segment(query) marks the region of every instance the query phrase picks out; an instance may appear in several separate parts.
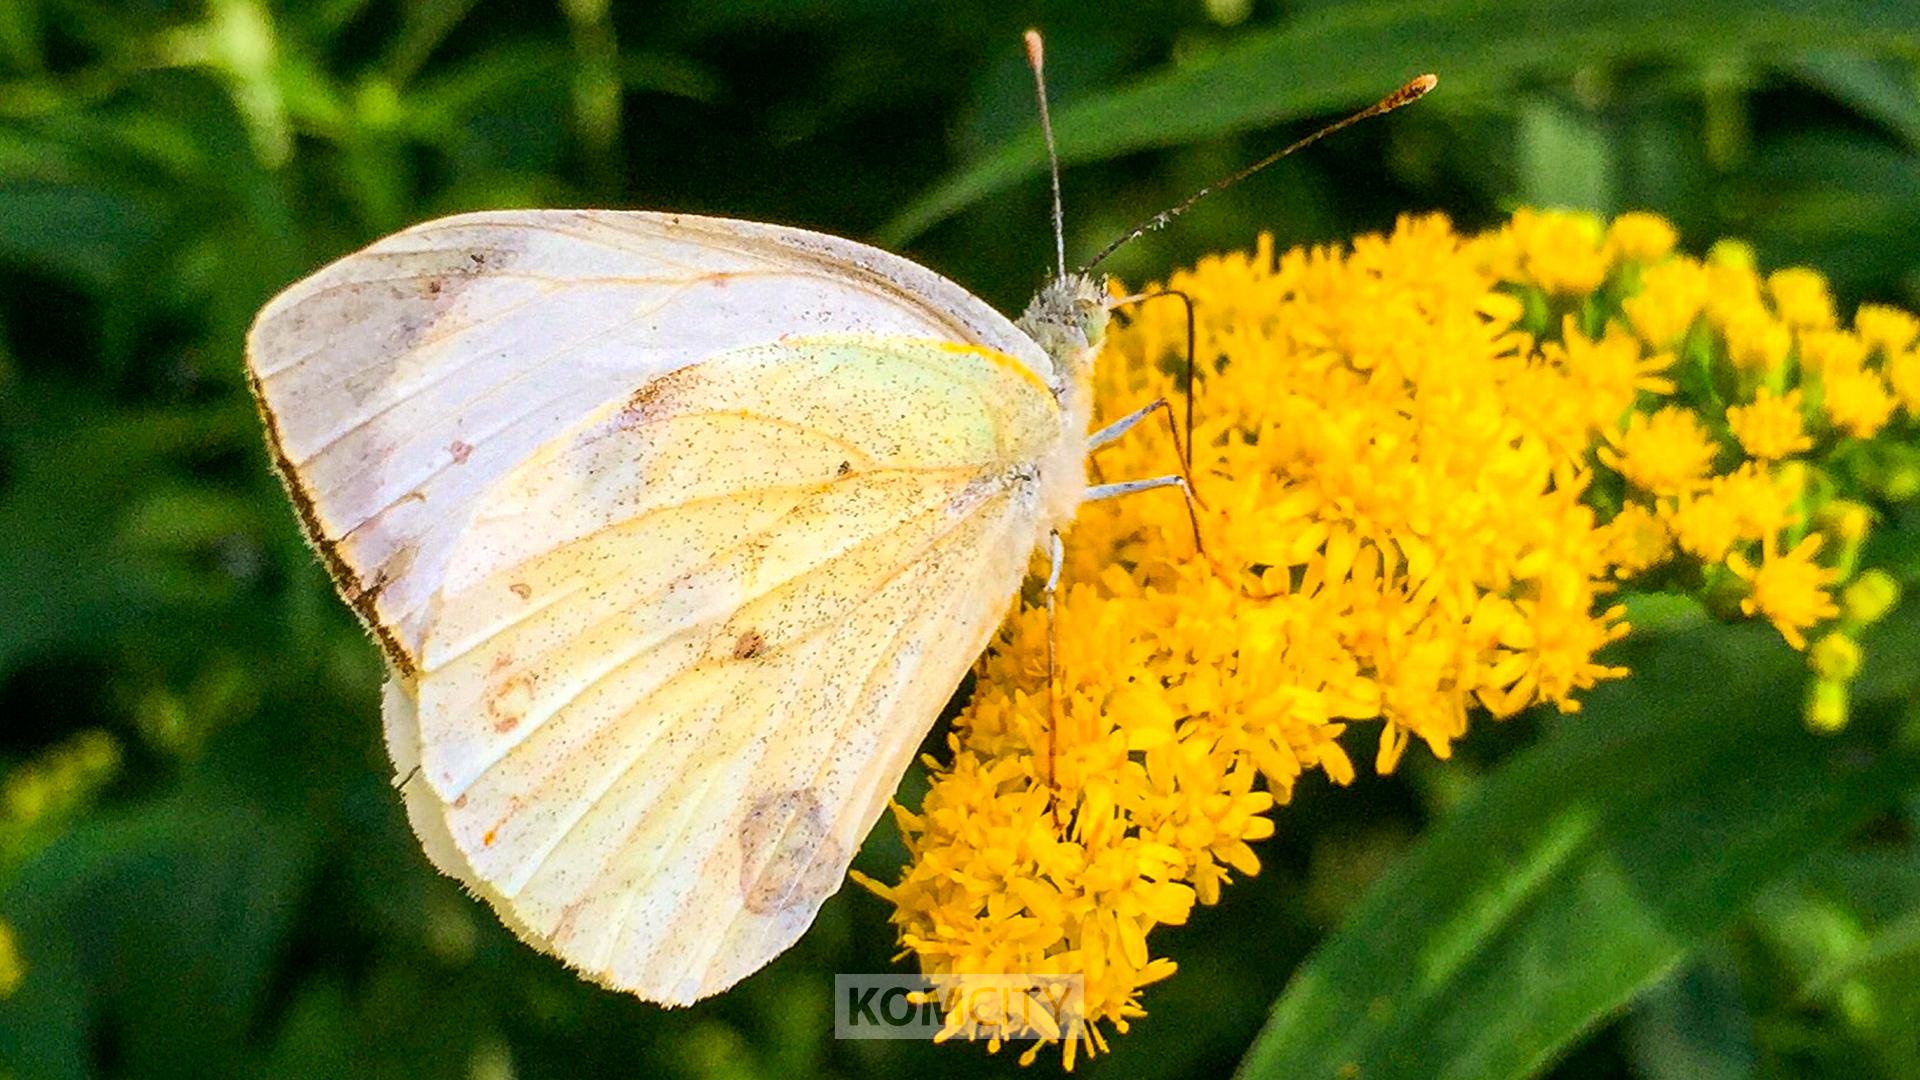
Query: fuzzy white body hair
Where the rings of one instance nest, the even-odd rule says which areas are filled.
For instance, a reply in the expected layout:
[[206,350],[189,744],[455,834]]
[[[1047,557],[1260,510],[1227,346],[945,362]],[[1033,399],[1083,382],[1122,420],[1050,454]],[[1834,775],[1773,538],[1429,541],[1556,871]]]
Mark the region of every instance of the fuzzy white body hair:
[[1050,533],[1068,528],[1087,491],[1087,456],[1092,413],[1092,375],[1109,318],[1104,283],[1088,275],[1076,274],[1055,279],[1036,294],[1016,324],[1040,346],[1052,364],[1045,378],[1060,407],[1062,427],[1059,440],[1037,464],[1042,511],[1036,543],[1044,547]]

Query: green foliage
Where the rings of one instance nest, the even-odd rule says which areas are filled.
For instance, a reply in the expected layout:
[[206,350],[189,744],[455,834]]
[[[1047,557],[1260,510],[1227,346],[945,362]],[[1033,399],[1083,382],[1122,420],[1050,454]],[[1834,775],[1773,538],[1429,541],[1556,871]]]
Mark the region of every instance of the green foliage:
[[[1654,0],[1542,6],[1524,1],[1444,0],[1435,3],[1330,5],[1318,18],[1292,20],[1268,30],[1244,32],[1206,56],[1102,94],[1060,114],[1060,154],[1067,163],[1211,138],[1316,111],[1328,111],[1376,97],[1417,71],[1445,72],[1445,86],[1483,107],[1522,88],[1653,59],[1733,56],[1756,60],[1781,53],[1920,42],[1920,15],[1909,4],[1731,0],[1676,6]],[[1551,101],[1521,100],[1518,110],[1523,202],[1562,206],[1564,189],[1526,190],[1552,174],[1605,172],[1618,147],[1599,132],[1595,118],[1553,108]],[[1044,170],[1045,158],[1038,138],[1030,137],[992,153],[904,210],[880,235],[898,243],[952,212]],[[1911,96],[1873,79],[1872,65],[1821,64],[1816,58],[1808,67],[1829,73],[1828,85],[1851,88],[1863,106],[1896,123],[1911,120]],[[1609,213],[1621,209],[1602,188],[1593,202],[1573,203]],[[1573,135],[1582,126],[1597,129],[1584,141]]]
[[[1795,731],[1799,703],[1776,692],[1801,666],[1801,659],[1763,628],[1707,629],[1636,642],[1622,651],[1635,676],[1594,692],[1580,722],[1506,763],[1383,877],[1295,977],[1241,1071],[1244,1076],[1334,1075],[1355,1067],[1365,1077],[1466,1077],[1532,1074],[1569,1043],[1693,955],[1743,913],[1766,885],[1895,803],[1920,771],[1920,606],[1910,606],[1900,621],[1881,627],[1878,662],[1901,674],[1875,700],[1856,702],[1860,726],[1842,740]],[[1914,928],[1898,925],[1835,960],[1831,979],[1857,978],[1887,959],[1897,968]],[[1670,703],[1688,698],[1703,670],[1742,674],[1677,724]]]
[[[68,776],[57,814],[0,829],[0,915],[24,961],[24,981],[0,1003],[0,1074],[20,1077],[762,1075],[1000,1071],[1007,1063],[965,1047],[832,1041],[828,973],[891,971],[883,905],[845,889],[796,950],[724,998],[671,1014],[591,987],[523,947],[424,862],[388,787],[377,722],[377,659],[303,545],[267,464],[241,374],[240,339],[262,301],[323,261],[414,220],[475,207],[582,204],[674,208],[912,240],[905,250],[1006,308],[1022,303],[1051,260],[1030,93],[1016,35],[1035,18],[1045,29],[1064,154],[1070,259],[1322,119],[1433,69],[1442,88],[1414,109],[1349,133],[1213,199],[1115,257],[1113,270],[1139,281],[1267,230],[1288,245],[1386,227],[1399,210],[1442,208],[1472,226],[1532,200],[1662,211],[1697,249],[1722,234],[1750,237],[1767,265],[1804,261],[1832,277],[1844,299],[1920,304],[1920,21],[1911,2],[1501,3],[1260,3],[1232,26],[1232,4],[1034,5],[978,0],[939,5],[732,0],[664,5],[125,0],[17,0],[0,6],[0,708],[0,767],[18,777]],[[1262,852],[1267,872],[1168,937],[1182,972],[1147,995],[1149,1015],[1089,1070],[1139,1076],[1225,1070],[1254,1043],[1249,1074],[1327,1075],[1352,1061],[1476,1075],[1920,1075],[1920,786],[1896,729],[1920,638],[1909,609],[1871,641],[1848,735],[1816,741],[1798,725],[1800,672],[1759,636],[1700,626],[1697,611],[1647,611],[1663,625],[1629,646],[1641,677],[1601,694],[1580,718],[1483,724],[1453,762],[1301,793]],[[1885,507],[1877,535],[1920,577],[1913,511]],[[55,771],[93,731],[109,734],[115,770]],[[901,854],[884,826],[859,863],[882,874]]]

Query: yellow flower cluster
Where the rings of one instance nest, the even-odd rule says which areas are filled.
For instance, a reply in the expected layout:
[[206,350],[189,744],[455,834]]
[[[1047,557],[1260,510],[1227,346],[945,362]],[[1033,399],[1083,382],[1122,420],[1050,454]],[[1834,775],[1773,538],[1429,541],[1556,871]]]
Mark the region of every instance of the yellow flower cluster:
[[[1838,648],[1867,621],[1842,611],[1834,593],[1854,572],[1859,548],[1872,522],[1864,505],[1833,497],[1837,469],[1862,440],[1872,440],[1893,424],[1920,416],[1920,320],[1897,309],[1863,304],[1851,329],[1842,327],[1824,278],[1805,268],[1787,268],[1762,277],[1745,246],[1722,241],[1703,262],[1668,250],[1627,261],[1611,271],[1629,293],[1620,308],[1645,347],[1673,349],[1690,386],[1669,403],[1651,398],[1607,435],[1597,459],[1622,479],[1620,510],[1610,523],[1617,573],[1624,578],[1646,575],[1700,583],[1699,594],[1722,609],[1767,619],[1793,648],[1806,650],[1810,631],[1826,625]],[[1616,220],[1610,232],[1638,231],[1646,214]],[[1809,714],[1819,727],[1844,721],[1844,713]]]
[[[1445,759],[1476,706],[1499,718],[1540,703],[1575,711],[1578,692],[1625,673],[1595,656],[1628,629],[1608,594],[1620,581],[1670,569],[1682,553],[1718,565],[1747,612],[1769,618],[1790,638],[1830,617],[1836,572],[1816,562],[1822,533],[1808,531],[1804,452],[1828,431],[1802,407],[1841,384],[1846,431],[1871,420],[1863,372],[1898,388],[1920,383],[1893,313],[1861,314],[1858,356],[1829,343],[1815,390],[1777,372],[1811,334],[1839,334],[1821,280],[1795,271],[1765,281],[1721,258],[1699,263],[1674,254],[1675,230],[1654,215],[1626,215],[1609,227],[1581,215],[1523,212],[1495,233],[1465,237],[1436,215],[1336,248],[1212,256],[1167,283],[1194,298],[1198,381],[1194,459],[1201,551],[1177,488],[1084,506],[1071,537],[1055,627],[1058,678],[1049,686],[1047,615],[1027,597],[988,656],[920,808],[894,807],[911,860],[893,883],[858,878],[889,902],[904,950],[943,985],[1012,973],[1083,978],[1073,1017],[948,1016],[948,1037],[1038,1038],[1022,1059],[1059,1042],[1067,1068],[1141,1014],[1141,989],[1175,971],[1147,940],[1261,865],[1251,844],[1273,833],[1271,813],[1309,770],[1346,784],[1356,772],[1339,739],[1353,722],[1379,721],[1375,769],[1391,770],[1414,738]],[[1160,396],[1177,401],[1188,326],[1179,302],[1161,299],[1125,310],[1098,369],[1099,414],[1113,417]],[[1094,456],[1096,481],[1127,480],[1178,471],[1169,431],[1142,427]],[[1684,370],[1710,360],[1740,393],[1712,411],[1693,405]]]

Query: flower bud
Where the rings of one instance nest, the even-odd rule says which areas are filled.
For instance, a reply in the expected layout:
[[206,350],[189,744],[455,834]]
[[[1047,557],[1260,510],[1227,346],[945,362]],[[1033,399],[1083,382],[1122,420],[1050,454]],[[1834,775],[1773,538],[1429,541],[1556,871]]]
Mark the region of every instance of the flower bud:
[[1706,259],[1708,264],[1752,271],[1757,267],[1757,260],[1753,247],[1744,241],[1724,238],[1714,243],[1709,249]]
[[1810,730],[1822,734],[1837,732],[1846,726],[1850,712],[1848,684],[1825,679],[1816,679],[1810,685],[1804,709],[1804,720]]
[[1862,650],[1855,640],[1839,632],[1830,632],[1822,637],[1809,648],[1807,658],[1809,666],[1821,679],[1847,683],[1856,677],[1862,665]]
[[1860,574],[1841,591],[1840,603],[1843,619],[1858,625],[1872,624],[1883,618],[1901,599],[1901,586],[1890,574],[1878,569],[1868,569]]

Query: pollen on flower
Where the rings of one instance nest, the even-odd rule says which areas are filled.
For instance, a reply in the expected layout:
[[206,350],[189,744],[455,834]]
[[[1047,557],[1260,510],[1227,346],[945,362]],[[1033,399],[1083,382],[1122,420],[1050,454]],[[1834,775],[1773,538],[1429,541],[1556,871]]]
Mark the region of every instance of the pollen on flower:
[[1794,344],[1794,336],[1790,325],[1777,319],[1763,307],[1756,303],[1751,305],[1725,307],[1716,321],[1726,341],[1728,355],[1736,369],[1747,375],[1763,375],[1778,370],[1785,362]]
[[1792,549],[1784,552],[1770,547],[1757,567],[1738,554],[1729,558],[1728,567],[1749,585],[1750,593],[1741,603],[1743,612],[1768,619],[1793,648],[1806,649],[1806,630],[1840,613],[1829,592],[1840,574],[1814,561],[1824,538],[1817,534],[1808,536]]
[[1522,208],[1515,213],[1503,237],[1510,254],[1507,269],[1510,276],[1532,283],[1549,295],[1587,294],[1597,289],[1604,281],[1612,261],[1603,226],[1592,215],[1563,211],[1538,211]]
[[1738,541],[1766,539],[1793,522],[1793,493],[1789,486],[1751,462],[1732,473],[1710,478],[1705,491],[1680,496],[1664,507],[1664,513],[1679,548],[1707,563],[1723,561]]
[[[1895,309],[1862,307],[1852,330],[1838,324],[1825,281],[1806,269],[1761,276],[1751,248],[1723,241],[1702,261],[1675,252],[1672,226],[1652,215],[1627,215],[1608,228],[1586,215],[1520,210],[1504,228],[1465,237],[1440,216],[1404,217],[1390,234],[1278,254],[1265,236],[1248,252],[1211,256],[1166,282],[1194,299],[1197,385],[1193,453],[1203,554],[1177,488],[1083,506],[1068,542],[1050,676],[1046,611],[1028,602],[1004,624],[917,808],[893,808],[910,860],[892,882],[855,877],[890,903],[900,942],[927,976],[1080,975],[1085,987],[1072,1016],[948,1013],[943,1038],[984,1039],[992,1050],[1023,1034],[1059,1048],[1067,1068],[1144,1014],[1143,993],[1176,969],[1152,948],[1158,928],[1184,923],[1262,867],[1257,847],[1301,782],[1356,778],[1349,728],[1371,734],[1373,768],[1388,771],[1417,748],[1445,760],[1476,716],[1504,717],[1536,705],[1577,711],[1584,690],[1626,674],[1601,652],[1628,630],[1614,588],[1734,582],[1745,615],[1769,621],[1795,649],[1830,619],[1865,525],[1841,513],[1820,452],[1840,433],[1873,433],[1920,409],[1920,324]],[[1188,339],[1185,310],[1165,302],[1122,309],[1096,371],[1097,416],[1120,416],[1157,397],[1178,398]],[[1145,425],[1095,454],[1089,470],[1101,482],[1168,474],[1178,459],[1166,427]]]
[[1658,215],[1645,212],[1628,212],[1614,219],[1607,231],[1607,242],[1621,258],[1644,263],[1653,263],[1665,257],[1671,252],[1677,241],[1677,233],[1672,224]]
[[1771,470],[1760,464],[1749,462],[1738,467],[1731,473],[1713,478],[1709,486],[1709,492],[1734,507],[1743,537],[1764,539],[1798,524],[1800,518],[1796,509],[1804,476],[1797,470]]
[[1762,283],[1755,269],[1755,254],[1749,246],[1738,241],[1722,240],[1712,246],[1705,261],[1708,295],[1705,309],[1709,322],[1724,333],[1730,321],[1761,312],[1770,314],[1763,293]]
[[1773,272],[1765,281],[1779,319],[1788,326],[1798,329],[1830,327],[1835,323],[1835,312],[1825,279],[1815,271],[1802,267],[1792,267]]
[[1920,344],[1920,318],[1911,313],[1885,305],[1863,304],[1855,312],[1854,325],[1859,337],[1871,347],[1891,356]]
[[1841,330],[1821,330],[1801,333],[1799,340],[1800,361],[1804,372],[1817,377],[1823,377],[1833,372],[1848,372],[1862,369],[1868,361],[1870,350],[1866,341],[1857,334]]
[[1898,400],[1901,408],[1909,418],[1920,419],[1920,350],[1907,350],[1888,355],[1883,368],[1890,388]]
[[1563,322],[1561,341],[1544,341],[1540,346],[1541,357],[1550,365],[1559,367],[1566,383],[1562,388],[1567,400],[1585,406],[1585,416],[1576,417],[1573,432],[1584,441],[1587,428],[1610,428],[1616,425],[1641,393],[1671,395],[1676,385],[1662,374],[1674,364],[1670,353],[1647,353],[1631,333],[1617,323],[1610,325],[1599,340],[1589,340],[1582,332],[1571,314]]
[[1742,535],[1737,508],[1729,501],[1709,491],[1696,495],[1682,495],[1663,508],[1663,516],[1674,537],[1674,543],[1681,550],[1705,562],[1711,563],[1723,560]]
[[1761,460],[1780,460],[1810,449],[1812,441],[1805,431],[1802,404],[1803,393],[1797,389],[1780,394],[1765,386],[1757,390],[1755,400],[1749,404],[1728,407],[1726,415],[1727,423],[1735,438],[1749,457]]
[[1867,439],[1877,433],[1892,417],[1897,401],[1878,371],[1861,367],[1834,367],[1825,373],[1823,406],[1834,427],[1856,438]]
[[1616,577],[1625,578],[1643,573],[1664,563],[1672,556],[1675,546],[1675,536],[1661,516],[1644,505],[1630,504],[1622,509],[1607,526],[1607,544],[1605,553]]
[[1669,348],[1679,342],[1700,315],[1707,302],[1710,288],[1708,270],[1696,260],[1683,256],[1677,256],[1649,268],[1641,275],[1641,291],[1622,300],[1622,309],[1631,328],[1646,341],[1658,347]]
[[1681,495],[1698,489],[1706,481],[1718,450],[1709,433],[1693,412],[1679,406],[1667,406],[1651,414],[1635,413],[1628,420],[1625,431],[1607,433],[1608,445],[1599,450],[1599,460],[1625,477],[1636,488],[1655,495]]

